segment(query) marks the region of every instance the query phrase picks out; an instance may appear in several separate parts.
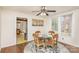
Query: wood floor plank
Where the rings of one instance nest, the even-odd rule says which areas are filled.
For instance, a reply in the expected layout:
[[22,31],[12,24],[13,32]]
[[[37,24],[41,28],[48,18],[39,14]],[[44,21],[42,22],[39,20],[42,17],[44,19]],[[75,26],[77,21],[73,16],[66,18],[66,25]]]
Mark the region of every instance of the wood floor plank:
[[[10,46],[10,47],[3,48],[1,49],[1,53],[23,53],[25,47],[28,43],[22,43],[22,44],[14,45],[14,46]],[[78,47],[75,47],[61,42],[59,43],[63,44],[71,53],[79,53],[79,48]],[[30,43],[30,42],[29,42]]]

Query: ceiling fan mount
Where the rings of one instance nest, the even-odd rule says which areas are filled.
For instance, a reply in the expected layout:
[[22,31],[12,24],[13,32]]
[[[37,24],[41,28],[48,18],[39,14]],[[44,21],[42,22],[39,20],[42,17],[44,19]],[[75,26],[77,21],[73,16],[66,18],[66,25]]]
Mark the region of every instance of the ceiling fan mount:
[[47,10],[45,6],[41,6],[41,9],[38,11],[31,11],[34,12],[38,12],[36,15],[36,16],[43,15],[49,16],[48,12],[56,12],[56,10]]

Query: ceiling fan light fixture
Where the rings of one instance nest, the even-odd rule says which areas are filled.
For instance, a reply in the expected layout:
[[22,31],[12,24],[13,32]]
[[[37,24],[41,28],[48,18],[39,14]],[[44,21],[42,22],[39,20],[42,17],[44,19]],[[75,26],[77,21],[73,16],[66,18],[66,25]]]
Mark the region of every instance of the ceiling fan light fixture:
[[[35,11],[40,13],[36,14],[36,16],[49,16],[48,12],[56,12],[56,10],[48,10],[44,7],[46,6],[42,6],[40,10],[41,11]],[[33,12],[35,12],[34,10]]]
[[46,14],[47,13],[43,12],[39,15],[44,16],[46,16]]

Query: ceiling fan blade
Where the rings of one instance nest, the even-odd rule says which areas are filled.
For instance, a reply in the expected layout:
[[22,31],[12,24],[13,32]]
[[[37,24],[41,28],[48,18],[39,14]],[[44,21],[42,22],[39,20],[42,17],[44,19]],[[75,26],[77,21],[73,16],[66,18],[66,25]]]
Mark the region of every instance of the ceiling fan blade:
[[56,12],[56,10],[47,10],[47,12]]
[[35,15],[38,16],[42,13],[41,12],[37,14]]
[[50,16],[48,15],[50,14],[46,13],[47,16]]

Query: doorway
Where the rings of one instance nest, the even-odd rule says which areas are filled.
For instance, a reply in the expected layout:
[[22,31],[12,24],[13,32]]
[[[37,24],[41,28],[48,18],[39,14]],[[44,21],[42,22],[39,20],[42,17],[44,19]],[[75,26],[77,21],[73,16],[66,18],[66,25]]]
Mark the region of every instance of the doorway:
[[27,42],[27,18],[25,18],[17,17],[16,20],[17,20],[16,25],[16,40],[17,38],[16,42],[17,44],[21,44]]

